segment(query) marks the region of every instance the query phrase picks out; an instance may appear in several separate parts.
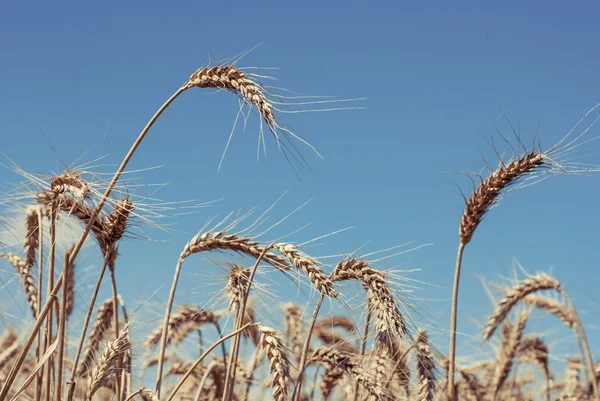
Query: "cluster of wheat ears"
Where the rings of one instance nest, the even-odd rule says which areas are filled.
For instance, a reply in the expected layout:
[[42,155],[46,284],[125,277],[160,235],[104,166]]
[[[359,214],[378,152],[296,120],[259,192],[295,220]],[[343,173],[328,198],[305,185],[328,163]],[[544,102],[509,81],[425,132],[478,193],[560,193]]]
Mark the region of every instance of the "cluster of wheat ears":
[[[142,361],[142,373],[132,369],[136,352],[130,335],[132,320],[117,290],[115,271],[119,254],[119,244],[128,229],[137,202],[128,197],[115,197],[113,191],[135,151],[160,115],[182,93],[193,88],[217,88],[237,95],[243,104],[256,109],[279,145],[283,136],[300,138],[277,122],[277,109],[257,77],[229,63],[200,69],[166,101],[146,125],[103,192],[93,191],[90,181],[73,169],[51,178],[35,193],[27,210],[24,248],[1,254],[16,269],[35,322],[25,336],[7,328],[0,340],[0,401],[22,398],[38,401],[83,399],[130,400],[258,400],[265,397],[283,401],[342,399],[347,400],[600,400],[597,387],[600,365],[595,366],[578,313],[558,280],[540,272],[505,288],[483,331],[482,340],[499,339],[494,358],[463,366],[456,364],[457,298],[463,252],[487,212],[498,203],[503,193],[550,173],[581,172],[568,158],[581,142],[572,130],[555,146],[546,151],[522,148],[483,178],[466,200],[459,226],[459,243],[452,307],[449,353],[444,354],[430,344],[425,330],[413,328],[398,293],[391,284],[388,274],[363,257],[348,255],[332,266],[308,255],[297,246],[287,243],[264,243],[229,228],[198,233],[183,248],[177,262],[162,324],[155,328],[140,347],[158,353]],[[187,304],[173,308],[179,276],[188,257],[203,252],[239,253],[252,262],[247,266],[231,265],[224,290],[230,307],[224,312]],[[295,303],[284,303],[281,327],[271,328],[258,321],[252,295],[256,290],[257,271],[267,268],[304,277],[318,297],[315,308],[307,311]],[[103,262],[91,294],[74,355],[67,345],[67,327],[74,303],[76,259],[88,235],[99,247]],[[548,345],[542,336],[523,333],[533,307],[551,313],[572,330],[580,351],[568,362],[565,376],[551,372]],[[351,315],[320,314],[323,301],[344,303],[341,281],[357,281],[365,291],[366,319],[360,328]],[[200,335],[206,324],[215,327],[219,335],[211,345],[201,344],[198,359],[186,359],[173,352],[188,336]],[[85,227],[79,240],[62,255],[57,255],[57,222],[71,218]],[[97,299],[107,268],[113,295],[101,304]],[[533,375],[518,374],[516,367],[525,364],[535,367]],[[147,368],[157,369],[155,382],[143,375]],[[222,319],[233,321],[231,330],[223,331]],[[145,387],[134,386],[134,380],[141,380]]]

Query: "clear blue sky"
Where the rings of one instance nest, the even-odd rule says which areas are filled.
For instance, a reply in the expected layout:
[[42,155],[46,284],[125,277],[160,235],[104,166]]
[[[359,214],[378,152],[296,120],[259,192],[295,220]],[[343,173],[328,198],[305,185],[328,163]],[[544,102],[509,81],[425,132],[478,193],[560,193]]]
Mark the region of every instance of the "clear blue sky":
[[[32,173],[56,171],[57,159],[47,142],[68,162],[86,152],[85,161],[107,154],[105,163],[117,164],[153,112],[195,69],[212,59],[231,57],[262,42],[239,65],[276,67],[277,84],[293,91],[344,98],[365,97],[364,110],[283,116],[324,154],[324,161],[302,148],[314,172],[300,171],[300,181],[271,141],[267,158],[256,161],[257,118],[251,118],[244,136],[237,130],[221,171],[217,174],[218,163],[237,110],[237,100],[225,94],[209,95],[199,90],[186,93],[161,119],[130,164],[131,169],[165,166],[142,177],[149,183],[171,183],[159,196],[168,201],[225,199],[195,215],[171,220],[182,233],[169,234],[148,230],[148,234],[158,239],[171,238],[166,244],[131,240],[122,244],[119,279],[130,303],[142,291],[149,293],[168,281],[181,247],[211,214],[222,216],[235,209],[266,208],[286,190],[290,190],[273,215],[282,216],[313,196],[315,200],[284,224],[279,232],[290,232],[312,221],[312,226],[290,239],[301,241],[352,225],[352,230],[327,239],[328,244],[310,251],[318,256],[350,251],[367,242],[365,253],[410,241],[435,245],[388,261],[386,265],[423,269],[410,277],[426,282],[415,295],[428,301],[421,311],[441,330],[446,329],[462,199],[454,193],[453,181],[470,193],[470,183],[459,171],[480,171],[484,158],[495,160],[486,140],[501,109],[521,127],[524,140],[530,140],[538,123],[541,145],[550,147],[588,110],[600,101],[599,4],[581,1],[575,6],[560,2],[382,2],[376,5],[365,2],[170,2],[115,2],[49,2],[36,4],[4,2],[0,5],[0,121],[1,151]],[[510,194],[485,220],[466,251],[461,295],[460,328],[471,335],[478,329],[470,319],[482,320],[492,309],[478,277],[508,276],[514,257],[529,271],[551,269],[572,295],[589,325],[597,321],[600,309],[591,302],[598,298],[599,179],[560,176]],[[190,263],[183,289],[192,290],[181,300],[194,301],[201,292],[200,259]],[[600,352],[600,334],[592,329],[590,336],[596,355]],[[10,171],[2,170],[2,183],[19,180]],[[445,352],[448,345],[439,336],[438,346]],[[156,299],[165,299],[167,290],[163,286]],[[600,153],[600,142],[589,145]],[[589,136],[600,135],[599,126]]]

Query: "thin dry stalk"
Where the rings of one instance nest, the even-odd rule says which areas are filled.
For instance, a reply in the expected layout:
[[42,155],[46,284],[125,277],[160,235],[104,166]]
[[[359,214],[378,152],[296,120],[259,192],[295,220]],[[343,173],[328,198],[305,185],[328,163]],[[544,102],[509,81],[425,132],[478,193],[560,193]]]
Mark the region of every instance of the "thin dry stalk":
[[[58,351],[55,394],[55,398],[58,400],[62,400],[63,370],[66,342],[66,337],[65,335],[66,331],[67,311],[68,297],[67,290],[68,286],[65,286],[61,302],[59,318],[58,337]],[[68,250],[64,255],[64,268],[63,266],[65,282],[69,283],[69,276],[70,272],[69,263],[70,254]]]

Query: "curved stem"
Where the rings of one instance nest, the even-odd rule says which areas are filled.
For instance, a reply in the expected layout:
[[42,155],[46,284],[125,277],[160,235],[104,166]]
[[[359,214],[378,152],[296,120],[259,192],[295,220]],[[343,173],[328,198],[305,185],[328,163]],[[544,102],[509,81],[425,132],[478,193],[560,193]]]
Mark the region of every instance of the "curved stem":
[[168,334],[168,326],[171,314],[176,289],[181,270],[182,264],[184,260],[184,256],[180,256],[177,263],[168,300],[164,317],[161,337],[160,342],[159,354],[157,370],[155,393],[156,397],[160,399],[160,393],[162,381],[163,363],[166,350],[166,346]]
[[97,296],[105,273],[108,262],[108,257],[106,255],[92,295],[88,309],[83,325],[75,357],[72,365],[70,378],[67,383],[69,387],[68,390],[67,401],[72,401],[75,388],[75,378],[79,361],[83,347],[84,342],[89,324],[94,308]]
[[594,370],[593,361],[589,345],[585,331],[583,325],[571,299],[568,296],[564,290],[560,289],[559,291],[568,302],[574,316],[576,320],[576,323],[583,346],[585,353],[588,372],[591,377],[591,383],[594,394],[594,401],[600,401],[600,396],[598,392],[598,387]]
[[[139,135],[120,165],[99,202],[78,242],[71,253],[71,263],[73,263],[78,254],[109,196],[125,169],[130,160],[148,132],[160,116],[176,98],[188,88],[184,86],[176,91],[157,111],[150,120]],[[63,276],[61,272],[52,291],[34,325],[15,360],[0,392],[0,400],[5,399],[30,348],[37,333],[50,309],[52,304],[52,300],[58,292],[63,282]]]
[[219,339],[206,350],[194,363],[182,377],[178,383],[174,388],[171,393],[167,398],[166,401],[171,401],[176,394],[182,386],[192,373],[209,354],[220,344],[230,338],[235,336],[239,334],[244,330],[252,326],[256,326],[258,323],[248,323],[240,328],[225,336]]
[[448,359],[448,379],[447,396],[449,401],[454,401],[454,383],[455,365],[456,343],[457,316],[458,294],[463,251],[466,244],[460,243],[458,247],[453,288],[451,317],[450,340],[450,347]]

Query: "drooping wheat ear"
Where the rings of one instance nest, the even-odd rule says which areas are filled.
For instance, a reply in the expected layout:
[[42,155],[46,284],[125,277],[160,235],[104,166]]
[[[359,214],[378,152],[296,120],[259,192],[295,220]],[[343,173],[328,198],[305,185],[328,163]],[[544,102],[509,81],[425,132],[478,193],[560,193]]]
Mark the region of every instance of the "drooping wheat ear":
[[298,358],[301,356],[303,341],[303,332],[304,334],[302,316],[299,306],[293,303],[288,303],[284,305],[285,315],[285,330],[287,342],[287,345],[294,355]]
[[90,401],[92,397],[99,388],[108,382],[117,367],[118,361],[122,360],[126,352],[131,346],[129,339],[129,326],[125,326],[120,332],[117,338],[113,341],[106,344],[103,352],[95,362],[87,381],[87,386],[85,400]]
[[548,358],[549,354],[547,346],[543,340],[537,336],[531,336],[522,339],[518,351],[518,360],[526,362],[530,362],[534,364],[539,368],[545,379],[549,382],[552,378],[549,369]]
[[295,266],[299,270],[305,273],[311,282],[318,291],[323,293],[330,297],[336,298],[339,294],[338,291],[333,288],[333,283],[330,278],[326,276],[318,266],[318,261],[299,251],[295,245],[289,244],[274,244],[274,248],[277,250]]
[[[181,254],[180,258],[185,258],[192,254],[202,252],[220,250],[236,252],[248,255],[254,258],[258,258],[264,249],[264,246],[249,238],[245,238],[234,234],[226,234],[223,232],[205,232],[207,233],[195,235],[190,242],[186,244]],[[289,264],[285,258],[271,252],[267,252],[261,260],[283,271],[290,270]]]
[[90,190],[90,185],[77,174],[73,172],[66,172],[58,176],[53,177],[51,181],[51,190],[56,194],[65,195],[69,194],[79,200],[83,200],[88,197]]
[[419,389],[418,401],[432,401],[435,394],[435,366],[433,358],[433,354],[429,345],[427,334],[424,330],[418,330],[415,343],[417,373]]
[[245,269],[241,266],[233,264],[230,271],[226,287],[226,292],[229,302],[229,310],[232,312],[237,312],[245,295],[251,273],[251,269]]
[[[254,323],[256,322],[256,313],[253,300],[252,299],[248,299],[246,304],[245,313],[242,319],[241,325],[243,326],[247,324]],[[254,345],[256,348],[260,342],[260,332],[256,325],[252,325],[242,331],[243,336],[249,339]]]
[[39,206],[37,207],[30,207],[27,212],[26,217],[26,234],[24,243],[25,253],[25,261],[30,270],[34,266],[39,245]]
[[146,401],[160,401],[153,391],[149,390],[150,389],[143,388],[139,393],[143,400]]
[[134,203],[128,198],[123,198],[117,202],[112,212],[107,215],[106,221],[103,225],[102,238],[104,247],[112,247],[122,238],[126,231],[129,217],[134,209]]
[[558,317],[567,327],[572,328],[576,323],[576,319],[572,312],[567,307],[564,303],[556,299],[546,296],[533,294],[525,297],[521,302],[543,310]]
[[515,286],[507,290],[503,298],[498,303],[495,310],[490,317],[483,331],[483,339],[486,340],[492,336],[497,328],[504,320],[513,306],[530,294],[537,291],[553,289],[560,292],[560,282],[554,278],[542,273],[530,277],[517,283]]
[[314,325],[314,330],[318,330],[322,329],[327,328],[331,329],[335,327],[340,327],[346,330],[350,333],[353,333],[357,331],[356,325],[354,321],[350,317],[342,316],[332,316],[328,317],[322,318],[316,321]]
[[374,319],[374,327],[378,344],[387,347],[398,337],[404,337],[408,335],[405,320],[398,307],[387,280],[382,272],[370,267],[367,261],[352,258],[354,259],[341,260],[336,267],[335,274],[331,277],[332,281],[355,280],[360,280],[364,283],[367,293],[370,308]]
[[111,327],[114,310],[114,304],[112,298],[105,300],[101,307],[96,311],[96,318],[90,330],[87,342],[81,362],[78,368],[78,375],[85,375],[90,369],[99,345],[105,334]]
[[536,151],[532,151],[525,154],[519,159],[503,164],[481,183],[466,203],[465,209],[460,222],[459,233],[461,239],[461,243],[465,245],[470,242],[475,231],[484,216],[499,199],[503,191],[512,185],[520,178],[532,172],[545,164],[545,155]]
[[[169,320],[169,333],[167,339],[167,343],[170,343],[175,337],[179,336],[178,331],[183,330],[189,330],[189,326],[185,327],[189,324],[193,324],[197,327],[208,322],[213,324],[218,321],[212,313],[190,305],[183,305],[172,314]],[[159,326],[149,334],[144,345],[148,348],[159,344],[162,333],[162,326]]]
[[522,337],[529,314],[529,311],[522,311],[520,315],[517,323],[514,328],[512,335],[508,344],[499,351],[499,353],[494,376],[491,387],[491,394],[494,399],[502,387],[509,375],[513,364],[513,361],[518,352]]
[[334,348],[329,347],[327,348],[320,348],[314,351],[312,355],[308,360],[308,364],[315,363],[319,363],[329,367],[336,367],[343,371],[346,375],[366,389],[371,396],[378,400],[384,398],[385,394],[384,389],[377,385],[374,379],[366,369],[362,365],[362,361],[354,361],[351,355],[340,351]]
[[28,299],[28,303],[32,311],[34,318],[37,318],[38,302],[38,293],[31,270],[31,267],[28,266],[25,260],[12,253],[7,253],[3,254],[0,254],[0,258],[6,258],[14,267],[21,278],[23,285],[23,287]]
[[323,399],[326,400],[328,399],[336,385],[340,382],[344,375],[344,371],[336,366],[327,366],[325,371],[321,378],[321,382],[320,386]]
[[273,111],[273,105],[269,102],[264,89],[261,84],[251,79],[243,72],[232,65],[227,65],[223,66],[218,66],[201,68],[192,74],[187,85],[188,87],[211,88],[220,88],[231,92],[241,97],[245,100],[255,105],[271,132],[277,137],[276,133],[277,125]]
[[270,366],[270,371],[272,375],[272,379],[271,383],[274,401],[281,401],[288,400],[288,393],[291,380],[289,369],[289,361],[285,346],[278,336],[278,332],[270,327],[260,325],[258,328],[261,334],[260,341],[261,346],[264,350]]

